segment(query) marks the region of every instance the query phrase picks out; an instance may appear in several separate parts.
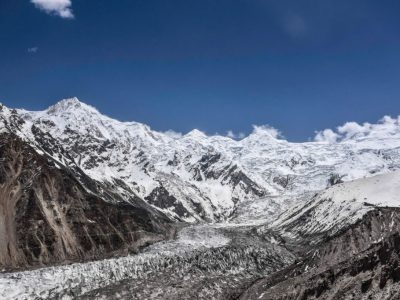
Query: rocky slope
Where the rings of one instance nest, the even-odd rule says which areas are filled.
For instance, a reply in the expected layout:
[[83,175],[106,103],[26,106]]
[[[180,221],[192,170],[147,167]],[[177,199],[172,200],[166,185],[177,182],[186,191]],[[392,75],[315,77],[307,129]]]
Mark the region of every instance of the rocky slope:
[[[174,233],[174,229],[168,218],[138,197],[132,197],[125,201],[107,192],[105,187],[85,175],[72,161],[68,161],[68,156],[59,149],[58,154],[63,163],[53,158],[45,149],[48,145],[55,151],[57,144],[51,144],[52,140],[43,138],[41,151],[33,142],[33,147],[16,134],[23,125],[23,121],[15,114],[9,111],[8,117],[1,120],[3,124],[0,135],[0,264],[1,268],[11,269],[62,263],[71,261],[97,259],[110,256],[136,252],[143,246],[171,237]],[[46,136],[38,130],[36,136]]]
[[292,265],[266,278],[257,280],[254,284],[241,295],[240,299],[333,299],[398,299],[400,295],[399,291],[400,283],[400,210],[396,208],[377,208],[367,213],[361,220],[335,235],[325,240],[311,250],[306,253],[302,253],[304,258]]
[[400,172],[386,174],[339,184],[314,195],[310,200],[298,205],[281,215],[274,223],[261,226],[256,230],[258,234],[268,237],[272,234],[279,237],[278,244],[284,245],[299,257],[297,262],[277,273],[255,282],[252,287],[243,293],[240,299],[395,299],[399,297],[398,289],[400,278],[399,258],[400,226]]
[[262,226],[258,228],[258,233],[268,232],[272,230],[285,238],[290,242],[297,245],[312,245],[317,243],[340,232],[342,229],[354,224],[368,212],[381,207],[400,207],[400,172],[396,171],[389,173],[355,180],[335,185],[320,192],[313,195],[309,195],[309,199],[304,199],[280,215],[274,222]]

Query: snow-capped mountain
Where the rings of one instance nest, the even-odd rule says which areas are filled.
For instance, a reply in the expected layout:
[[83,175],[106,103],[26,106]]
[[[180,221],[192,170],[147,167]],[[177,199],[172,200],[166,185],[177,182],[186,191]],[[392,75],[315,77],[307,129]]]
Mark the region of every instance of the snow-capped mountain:
[[[305,191],[317,191],[325,188],[332,174],[337,174],[340,180],[350,180],[400,169],[400,124],[398,119],[385,118],[379,125],[348,125],[340,127],[338,133],[326,129],[317,135],[317,142],[293,143],[277,138],[270,128],[256,125],[250,135],[240,141],[222,136],[209,136],[196,129],[182,136],[174,136],[152,130],[149,126],[135,122],[120,122],[104,115],[92,107],[74,98],[63,100],[43,111],[33,112],[22,110],[16,111],[25,121],[23,132],[29,137],[33,128],[38,128],[58,141],[79,168],[92,178],[106,185],[115,192],[125,196],[134,193],[167,214],[172,218],[191,222],[202,220],[214,222],[224,220],[233,215],[238,205],[247,201],[268,198],[270,202],[266,218],[276,216],[298,195]],[[281,203],[282,196],[289,200]]]

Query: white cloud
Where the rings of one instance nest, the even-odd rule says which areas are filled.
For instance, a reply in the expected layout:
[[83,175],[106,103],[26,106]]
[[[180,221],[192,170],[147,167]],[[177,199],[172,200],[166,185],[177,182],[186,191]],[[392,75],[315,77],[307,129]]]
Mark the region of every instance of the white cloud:
[[244,138],[246,136],[245,133],[241,132],[237,133],[237,134],[235,133],[231,130],[229,130],[226,135],[228,137],[232,139],[239,139],[239,140]]
[[253,125],[253,133],[265,133],[276,139],[280,138],[284,138],[283,134],[277,129],[271,126],[267,125]]
[[337,129],[339,133],[343,135],[347,139],[354,137],[358,135],[362,135],[370,131],[371,129],[371,124],[367,123],[362,124],[364,125],[359,125],[358,123],[354,122],[348,122],[343,125],[338,127]]
[[316,132],[316,135],[314,139],[317,142],[325,142],[334,143],[338,141],[339,135],[332,130],[330,129],[325,129],[325,130],[318,132]]
[[38,8],[46,12],[46,13],[56,15],[62,18],[72,19],[74,16],[72,11],[71,6],[72,5],[71,0],[31,0],[31,4],[32,3]]
[[361,125],[356,122],[348,122],[341,126],[337,127],[336,132],[330,129],[326,129],[322,131],[316,133],[314,140],[321,142],[323,141],[332,143],[347,140],[363,138],[384,138],[396,136],[400,136],[400,116],[396,118],[393,118],[389,116],[385,116],[376,124],[364,123]]
[[37,53],[39,49],[39,47],[35,46],[36,47],[31,47],[27,49],[27,52],[30,53]]

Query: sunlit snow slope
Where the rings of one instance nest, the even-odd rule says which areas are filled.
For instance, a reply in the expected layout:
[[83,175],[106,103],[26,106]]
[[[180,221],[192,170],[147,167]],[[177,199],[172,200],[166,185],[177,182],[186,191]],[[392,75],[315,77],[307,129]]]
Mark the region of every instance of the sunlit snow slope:
[[400,207],[400,171],[394,172],[356,180],[335,185],[317,194],[309,200],[291,208],[281,215],[280,218],[267,227],[278,228],[285,236],[294,237],[300,239],[306,237],[323,234],[327,236],[331,236],[347,226],[353,224],[369,211],[373,210],[377,207]]

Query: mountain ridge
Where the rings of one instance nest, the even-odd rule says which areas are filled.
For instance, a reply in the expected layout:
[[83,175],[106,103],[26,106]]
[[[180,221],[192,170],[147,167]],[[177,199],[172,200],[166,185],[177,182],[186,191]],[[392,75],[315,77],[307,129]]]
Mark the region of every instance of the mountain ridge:
[[[209,136],[196,129],[179,137],[152,130],[148,125],[135,122],[120,122],[102,114],[95,108],[80,101],[76,98],[63,100],[43,111],[31,112],[24,110],[17,110],[18,114],[31,126],[36,126],[59,141],[80,168],[89,176],[101,182],[116,186],[122,182],[130,189],[175,220],[194,222],[202,221],[215,222],[223,221],[233,215],[238,205],[248,200],[260,199],[264,197],[284,195],[297,195],[302,192],[312,190],[318,191],[325,187],[330,175],[334,173],[344,176],[345,181],[398,169],[400,165],[400,126],[397,119],[385,119],[388,125],[365,125],[351,128],[364,131],[364,135],[356,134],[349,138],[333,143],[324,141],[300,143],[292,143],[279,138],[276,130],[263,126],[256,126],[250,135],[240,140],[217,135]],[[272,203],[269,213],[271,220],[286,208],[278,198],[276,203]],[[351,129],[341,128],[342,135]],[[383,134],[377,139],[374,130]],[[364,127],[373,130],[365,134]]]

